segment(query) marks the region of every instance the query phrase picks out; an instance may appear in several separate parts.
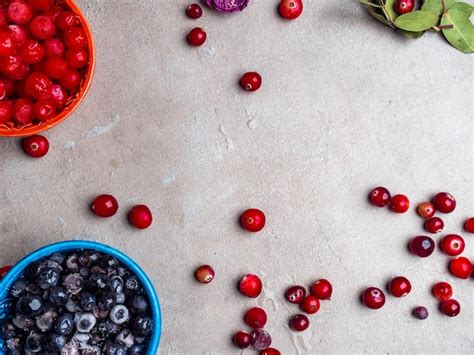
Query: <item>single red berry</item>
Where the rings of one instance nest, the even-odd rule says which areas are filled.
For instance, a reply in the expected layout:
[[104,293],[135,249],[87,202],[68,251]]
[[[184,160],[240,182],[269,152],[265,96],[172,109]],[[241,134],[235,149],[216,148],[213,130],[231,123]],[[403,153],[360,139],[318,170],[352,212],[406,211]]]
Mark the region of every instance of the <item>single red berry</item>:
[[7,32],[2,30],[0,30],[0,56],[10,55],[14,53],[14,42],[11,35]]
[[464,224],[464,228],[467,232],[472,233],[474,233],[474,217],[471,217],[466,220]]
[[261,351],[260,354],[261,355],[281,355],[281,352],[278,350],[274,348],[268,348],[266,349]]
[[440,302],[439,306],[440,312],[450,317],[454,317],[458,315],[461,311],[461,307],[458,301],[454,299],[448,299],[450,300],[442,301]]
[[69,69],[60,80],[60,84],[65,88],[71,90],[75,89],[81,82],[81,75],[78,71],[73,69]]
[[438,217],[432,217],[428,219],[427,219],[424,224],[424,229],[428,232],[434,234],[440,233],[443,229],[444,227],[444,223],[442,219]]
[[239,285],[239,289],[242,294],[250,298],[255,298],[259,296],[261,292],[262,288],[262,283],[260,279],[257,275],[249,274],[247,274],[240,280]]
[[69,65],[73,68],[78,69],[84,67],[88,62],[88,56],[87,51],[83,50],[84,49],[80,49],[78,50],[68,50],[66,53],[66,60]]
[[441,192],[437,194],[436,194],[432,201],[436,208],[436,209],[442,213],[451,213],[456,207],[456,201],[454,197],[450,194],[446,192]]
[[57,15],[56,20],[56,24],[61,30],[66,31],[79,25],[79,21],[76,15],[71,12],[67,11],[63,11],[58,14]]
[[267,349],[271,344],[272,340],[270,335],[266,330],[262,329],[256,329],[251,333],[252,339],[252,345],[254,349],[259,351],[262,350]]
[[250,232],[257,232],[261,231],[264,227],[266,222],[266,218],[264,213],[258,209],[248,209],[241,214],[240,219],[240,224],[242,228]]
[[8,16],[11,21],[16,24],[22,25],[28,23],[32,17],[33,13],[31,7],[28,3],[21,1],[14,1],[9,5],[8,10]]
[[434,285],[432,289],[432,293],[434,297],[441,301],[445,301],[451,298],[453,294],[453,290],[451,285],[449,283],[445,282],[439,282]]
[[241,77],[240,81],[240,85],[244,90],[253,92],[258,90],[261,86],[262,82],[262,77],[256,72],[247,72]]
[[411,285],[410,281],[406,278],[402,276],[400,276],[392,279],[389,284],[389,290],[392,295],[396,297],[404,297],[408,295],[410,293],[411,289]]
[[52,38],[47,40],[43,43],[44,51],[44,56],[48,58],[53,57],[60,57],[64,56],[65,51],[65,47],[63,42],[60,39],[56,38]]
[[290,320],[290,326],[293,330],[298,331],[302,331],[306,330],[309,326],[309,319],[306,315],[302,314],[298,314],[293,316]]
[[55,104],[56,107],[59,108],[65,105],[67,98],[67,93],[66,91],[61,85],[57,84],[53,84],[51,87],[51,99]]
[[143,205],[137,205],[133,207],[132,207],[130,211],[129,210],[128,218],[131,224],[135,227],[139,229],[145,229],[149,227],[152,223],[153,219],[152,214],[150,210],[147,206]]
[[283,19],[291,20],[295,19],[300,16],[303,10],[303,4],[302,0],[281,0],[281,1],[278,7],[278,11],[280,15]]
[[464,251],[465,245],[464,239],[459,235],[453,234],[447,234],[441,241],[440,246],[443,252],[451,256],[458,256]]
[[54,36],[56,32],[56,28],[54,23],[51,17],[44,15],[39,15],[32,19],[29,26],[31,34],[36,38],[42,40],[46,40]]
[[237,347],[241,349],[245,349],[249,347],[252,343],[252,338],[249,333],[242,331],[238,331],[240,332],[235,333],[233,337],[233,342]]
[[42,45],[37,41],[30,39],[26,39],[23,43],[19,51],[20,56],[24,63],[29,64],[34,64],[39,63],[43,59],[44,53],[44,49]]
[[0,68],[2,72],[9,76],[13,74],[24,64],[21,57],[19,55],[13,54],[14,55],[4,56],[0,56]]
[[57,111],[55,102],[51,99],[47,99],[43,100],[38,100],[33,106],[34,114],[36,118],[42,121],[46,121],[52,118],[56,115]]
[[12,266],[11,265],[7,265],[0,268],[0,279],[4,278],[8,272],[12,269]]
[[97,196],[94,200],[91,205],[92,210],[97,216],[106,218],[115,215],[119,207],[117,199],[113,196],[108,194],[104,194]]
[[435,206],[430,202],[424,202],[420,204],[419,204],[417,208],[417,212],[419,216],[425,219],[427,219],[433,217],[435,213]]
[[433,252],[435,247],[435,243],[434,242],[430,237],[424,236],[417,236],[410,241],[409,246],[411,252],[416,255],[420,257],[426,257],[430,256]]
[[0,102],[0,124],[3,124],[9,121],[11,121],[10,120],[12,116],[12,103],[8,101],[2,100]]
[[195,46],[200,46],[205,43],[207,36],[206,32],[201,28],[193,28],[189,33],[187,37],[187,40],[190,45]]
[[288,302],[295,304],[300,304],[305,299],[306,295],[306,291],[304,287],[300,286],[293,286],[289,288],[288,288],[286,292],[285,293],[285,297]]
[[32,122],[34,117],[33,103],[29,100],[25,99],[18,99],[13,103],[12,112],[13,120],[18,124],[23,126],[28,124]]
[[244,322],[249,326],[255,329],[262,328],[264,327],[267,321],[267,317],[266,313],[263,308],[255,307],[250,309],[245,313],[244,318]]
[[318,312],[320,308],[320,302],[315,296],[311,295],[309,297],[308,295],[300,305],[301,310],[309,314],[314,314]]
[[396,12],[400,15],[405,14],[411,12],[414,8],[415,4],[415,0],[397,0],[394,7]]
[[371,204],[377,207],[385,207],[390,203],[391,199],[391,195],[389,191],[389,190],[384,187],[376,187],[370,192],[369,196],[369,200]]
[[14,46],[18,48],[22,46],[26,39],[28,39],[29,35],[27,31],[25,28],[19,25],[11,24],[10,26],[9,24],[7,30],[11,37]]
[[200,5],[195,3],[191,4],[186,8],[186,16],[189,18],[193,19],[197,19],[201,17],[202,15],[202,9]]
[[29,3],[34,10],[39,10],[44,11],[49,9],[53,4],[54,0],[28,0]]
[[408,210],[410,205],[409,200],[405,195],[399,194],[394,196],[393,196],[389,205],[390,210],[397,213],[404,213]]
[[324,279],[320,279],[313,283],[310,289],[312,295],[316,297],[321,300],[328,300],[332,297],[333,288],[331,284],[328,280]]
[[48,77],[42,73],[38,72],[33,72],[26,78],[25,85],[26,90],[30,95],[39,100],[44,99],[48,99],[51,95],[51,87],[52,83]]
[[378,309],[382,307],[385,303],[385,296],[382,290],[378,288],[374,287],[369,287],[363,292],[362,297],[362,301],[364,305],[371,309]]
[[420,306],[413,309],[412,314],[415,318],[422,320],[428,318],[429,314],[427,308],[422,306]]
[[73,49],[77,50],[85,48],[87,45],[87,40],[85,32],[82,27],[73,27],[65,32],[64,35],[64,43],[69,49]]
[[44,62],[43,67],[44,73],[50,77],[54,79],[59,79],[63,77],[66,73],[68,70],[68,62],[62,58],[60,57],[50,57]]
[[25,153],[30,156],[35,158],[39,158],[44,156],[48,153],[49,147],[49,143],[46,137],[39,135],[34,135],[23,139],[22,143],[22,147]]
[[464,279],[466,279],[470,277],[473,271],[473,266],[470,260],[465,257],[457,257],[459,258],[452,259],[449,264],[449,269],[452,275],[459,278]]
[[214,270],[211,266],[207,265],[203,265],[199,267],[198,267],[195,272],[195,279],[201,283],[206,284],[210,283],[214,279],[215,275],[215,271]]

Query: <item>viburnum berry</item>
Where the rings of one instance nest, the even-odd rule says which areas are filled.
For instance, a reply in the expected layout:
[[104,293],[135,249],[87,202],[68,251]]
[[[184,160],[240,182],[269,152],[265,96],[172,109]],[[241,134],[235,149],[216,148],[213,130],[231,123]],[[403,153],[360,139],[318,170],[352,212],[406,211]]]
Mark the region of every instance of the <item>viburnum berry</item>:
[[30,156],[35,158],[39,158],[44,156],[48,153],[49,147],[49,143],[46,137],[39,135],[34,135],[23,139],[22,144],[23,149],[26,154]]
[[38,72],[32,72],[26,79],[25,84],[25,88],[28,93],[35,98],[39,100],[46,99],[50,98],[51,92],[51,86],[52,84],[49,78],[45,74]]
[[205,43],[207,36],[206,32],[201,28],[195,28],[191,30],[187,36],[187,40],[190,45],[195,46],[200,46]]
[[143,205],[137,205],[133,207],[132,207],[130,211],[129,210],[128,218],[131,224],[135,227],[139,229],[145,229],[149,227],[152,223],[153,219],[152,214],[150,210],[147,206]]
[[32,122],[34,117],[33,102],[27,99],[18,99],[14,101],[12,111],[13,120],[20,125],[24,125],[28,124]]
[[396,297],[404,297],[408,295],[410,293],[411,289],[411,285],[410,281],[406,278],[402,276],[400,276],[392,279],[389,284],[389,290],[392,295]]
[[315,296],[311,295],[306,297],[300,305],[301,310],[309,314],[314,314],[318,312],[320,308],[320,302]]
[[310,322],[309,323],[309,319],[306,315],[302,314],[298,314],[293,316],[290,320],[290,327],[294,330],[299,332],[302,331],[306,330],[309,326]]
[[249,347],[252,343],[252,338],[249,333],[242,331],[238,331],[240,332],[235,333],[233,337],[233,343],[238,347],[241,349],[245,349]]
[[264,227],[266,222],[266,218],[264,213],[258,209],[253,208],[245,211],[241,214],[240,219],[240,224],[242,228],[250,232],[257,232],[261,231]]
[[33,15],[32,8],[28,3],[21,1],[13,1],[8,8],[8,16],[11,21],[16,24],[22,25],[28,23],[31,19]]
[[79,21],[76,15],[71,12],[67,11],[62,11],[57,15],[56,20],[56,24],[61,30],[66,31],[79,25]]
[[260,353],[260,355],[281,355],[281,352],[278,350],[274,348],[269,348],[262,350]]
[[331,298],[333,290],[331,283],[327,280],[325,279],[321,279],[316,281],[311,285],[311,286],[310,290],[312,295],[316,297],[321,300],[328,300]]
[[430,202],[424,202],[420,204],[419,204],[417,208],[417,212],[419,216],[425,219],[427,219],[433,217],[435,213],[435,206]]
[[52,118],[56,115],[57,111],[55,103],[52,99],[46,99],[44,100],[39,100],[35,102],[33,106],[34,114],[36,118],[42,121],[46,121]]
[[447,300],[451,298],[453,294],[453,290],[451,285],[449,283],[445,282],[437,282],[432,288],[432,293],[434,297],[441,301],[443,301]]
[[39,42],[32,39],[26,39],[23,43],[19,51],[22,61],[27,64],[34,64],[39,63],[43,59],[44,53],[44,48]]
[[430,256],[433,252],[435,247],[435,243],[434,242],[430,237],[424,236],[417,236],[411,240],[409,244],[409,248],[412,253],[420,257],[426,257]]
[[469,218],[465,221],[464,226],[465,231],[469,232],[470,233],[474,233],[474,217],[470,217],[472,218]]
[[7,122],[11,119],[12,115],[12,104],[10,101],[2,100],[0,102],[0,124],[3,124]]
[[408,210],[410,205],[409,200],[405,195],[399,194],[394,196],[393,196],[390,202],[389,206],[390,210],[396,213],[404,213]]
[[293,286],[289,288],[288,288],[286,292],[285,293],[285,297],[288,302],[295,304],[300,304],[305,299],[306,295],[306,291],[304,287],[300,286]]
[[189,18],[193,19],[197,19],[201,17],[202,15],[202,9],[200,5],[195,3],[191,4],[186,8],[186,16]]
[[62,58],[60,57],[50,57],[44,62],[43,67],[44,73],[50,77],[54,79],[59,79],[63,77],[66,73],[68,70],[68,62]]
[[14,41],[13,41],[11,36],[8,32],[1,30],[0,31],[0,56],[2,56],[9,55],[14,53]]
[[384,187],[376,187],[370,192],[369,196],[369,200],[371,204],[377,207],[385,207],[390,203],[391,199],[391,195],[389,191],[389,190]]
[[63,56],[65,52],[65,48],[64,44],[60,39],[56,38],[52,38],[43,42],[44,52],[44,56],[48,58],[53,57],[61,57]]
[[454,299],[450,299],[445,301],[440,302],[439,306],[440,312],[450,317],[454,317],[458,315],[461,311],[461,307],[458,301]]
[[258,90],[261,86],[262,82],[262,77],[256,72],[247,72],[241,77],[240,81],[240,85],[244,90],[253,92]]
[[449,264],[449,269],[452,275],[459,278],[464,279],[466,279],[470,277],[473,271],[473,266],[470,260],[465,257],[457,257],[459,258],[452,259]]
[[68,50],[66,53],[66,60],[69,65],[73,68],[78,69],[84,67],[88,62],[88,54],[86,50],[80,49],[78,50]]
[[81,75],[78,71],[73,69],[70,69],[61,77],[60,82],[61,86],[67,89],[71,90],[76,88],[81,82]]
[[263,308],[255,307],[250,309],[245,313],[244,318],[244,322],[249,326],[255,329],[262,328],[264,327],[267,321],[267,317],[266,313]]
[[442,219],[438,217],[431,217],[425,221],[424,226],[425,230],[430,233],[435,234],[439,233],[443,230],[444,226],[444,223]]
[[371,309],[378,309],[382,307],[385,303],[385,296],[382,290],[378,288],[374,287],[369,287],[363,292],[362,297],[362,301],[364,305]]
[[454,197],[449,193],[445,192],[441,192],[437,194],[436,194],[432,201],[436,208],[436,209],[442,213],[451,213],[456,207],[456,201]]
[[29,26],[31,34],[36,38],[42,40],[46,40],[54,36],[56,32],[56,28],[54,23],[51,17],[44,15],[40,15],[33,18]]
[[53,100],[57,108],[59,108],[63,107],[66,103],[67,97],[67,93],[66,91],[61,85],[57,84],[52,84],[51,87],[51,100]]
[[211,266],[207,265],[202,265],[196,269],[195,273],[195,277],[197,281],[201,283],[206,284],[210,283],[214,279],[215,275],[215,271],[214,270]]
[[414,8],[415,4],[415,0],[396,0],[394,7],[395,11],[400,15],[405,14],[411,12]]
[[100,217],[107,218],[115,215],[119,207],[117,199],[113,196],[109,194],[103,194],[96,197],[92,203],[91,208],[94,213],[95,214]]
[[440,245],[442,251],[448,255],[453,256],[458,256],[464,251],[465,245],[464,239],[459,235],[453,234],[448,234],[441,240]]
[[278,9],[280,15],[283,19],[292,20],[298,18],[301,14],[303,10],[303,1],[301,0],[281,0]]
[[250,298],[255,298],[259,296],[262,290],[262,283],[260,279],[257,275],[251,274],[247,274],[240,280],[239,285],[239,289],[242,294]]

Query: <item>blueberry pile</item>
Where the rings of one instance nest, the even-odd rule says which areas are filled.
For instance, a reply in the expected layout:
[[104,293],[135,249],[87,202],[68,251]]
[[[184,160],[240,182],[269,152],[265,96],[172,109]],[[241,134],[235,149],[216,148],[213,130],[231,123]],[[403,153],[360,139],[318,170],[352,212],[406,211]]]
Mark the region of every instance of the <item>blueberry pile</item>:
[[57,353],[94,355],[99,354],[129,355],[144,354],[147,348],[147,343],[152,332],[153,325],[149,303],[143,288],[137,277],[114,257],[91,250],[81,250],[67,255],[56,253],[43,260],[30,264],[22,277],[15,282],[10,289],[10,295],[13,300],[12,315],[1,325],[1,334],[5,342],[5,350],[8,354]]

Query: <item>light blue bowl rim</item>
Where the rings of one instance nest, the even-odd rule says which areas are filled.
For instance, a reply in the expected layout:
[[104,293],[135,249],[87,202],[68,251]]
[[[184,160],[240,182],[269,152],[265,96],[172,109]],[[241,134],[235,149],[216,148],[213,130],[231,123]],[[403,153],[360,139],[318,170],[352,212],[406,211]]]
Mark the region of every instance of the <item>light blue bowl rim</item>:
[[[9,289],[14,282],[20,277],[27,266],[33,262],[51,255],[55,253],[80,249],[92,249],[115,257],[126,266],[137,276],[144,287],[150,302],[152,310],[152,317],[154,325],[153,331],[148,346],[147,354],[152,355],[156,354],[159,344],[161,335],[162,323],[161,310],[158,297],[152,283],[146,274],[136,262],[122,252],[107,245],[97,242],[82,240],[71,240],[51,244],[41,248],[29,254],[19,261],[6,275],[0,282],[0,301],[5,300],[8,296]],[[0,348],[0,354],[3,352]]]

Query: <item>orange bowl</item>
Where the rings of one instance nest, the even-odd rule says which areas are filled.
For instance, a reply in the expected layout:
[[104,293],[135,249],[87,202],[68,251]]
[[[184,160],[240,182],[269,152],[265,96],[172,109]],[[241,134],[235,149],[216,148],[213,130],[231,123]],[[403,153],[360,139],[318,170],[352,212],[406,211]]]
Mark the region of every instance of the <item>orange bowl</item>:
[[92,32],[82,12],[72,0],[59,0],[56,4],[66,6],[69,10],[77,15],[80,22],[86,33],[89,55],[89,61],[83,78],[77,93],[69,99],[69,100],[59,113],[54,117],[45,122],[33,123],[19,127],[17,127],[12,123],[0,124],[0,136],[7,137],[17,137],[28,136],[40,133],[57,125],[63,121],[71,115],[84,99],[91,85],[95,67],[95,49],[93,39]]

